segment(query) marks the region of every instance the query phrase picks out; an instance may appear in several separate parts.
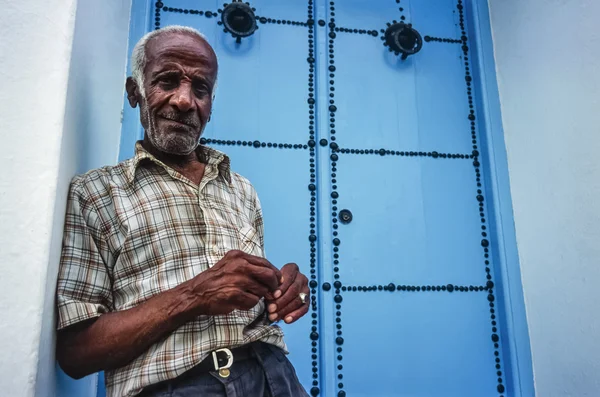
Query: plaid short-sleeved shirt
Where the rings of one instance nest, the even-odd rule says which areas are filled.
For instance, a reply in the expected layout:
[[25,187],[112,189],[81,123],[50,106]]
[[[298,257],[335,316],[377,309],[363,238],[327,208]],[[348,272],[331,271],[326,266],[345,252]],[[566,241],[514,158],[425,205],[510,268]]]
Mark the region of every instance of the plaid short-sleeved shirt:
[[[57,289],[58,329],[113,311],[129,309],[192,278],[215,264],[230,250],[239,249],[254,255],[264,256],[263,222],[260,204],[255,190],[248,180],[231,170],[229,158],[223,153],[201,145],[196,151],[207,163],[204,176],[199,186],[152,156],[137,142],[134,157],[115,166],[104,167],[73,178],[69,193]],[[107,395],[111,397],[134,396],[146,386],[176,377],[200,362],[212,351],[224,347],[233,347],[260,340],[286,349],[281,328],[269,323],[262,301],[250,311],[236,311],[224,316],[200,316],[171,333],[126,366],[106,372]]]

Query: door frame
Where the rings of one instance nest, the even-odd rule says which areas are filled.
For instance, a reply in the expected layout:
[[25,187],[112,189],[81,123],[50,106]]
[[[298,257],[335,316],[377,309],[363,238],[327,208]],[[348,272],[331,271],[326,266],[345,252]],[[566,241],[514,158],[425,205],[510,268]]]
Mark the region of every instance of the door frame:
[[493,197],[493,203],[487,207],[490,228],[494,231],[496,238],[495,278],[500,280],[502,288],[497,291],[502,303],[501,308],[504,319],[501,323],[501,335],[505,337],[502,345],[505,349],[502,356],[511,363],[509,373],[514,379],[508,379],[506,384],[514,387],[513,395],[526,397],[535,395],[531,351],[515,229],[508,166],[495,64],[494,51],[488,0],[467,0],[470,6],[466,8],[466,19],[469,26],[479,32],[479,36],[469,37],[471,43],[476,49],[471,55],[477,67],[474,71],[476,80],[480,84],[475,84],[476,95],[475,100],[478,111],[479,130],[483,153],[483,167],[487,172],[486,187],[489,191],[486,197]]

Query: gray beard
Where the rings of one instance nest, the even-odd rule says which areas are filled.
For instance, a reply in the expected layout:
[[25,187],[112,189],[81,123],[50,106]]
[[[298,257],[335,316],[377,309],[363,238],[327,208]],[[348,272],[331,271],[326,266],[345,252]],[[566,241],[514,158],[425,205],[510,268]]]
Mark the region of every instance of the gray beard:
[[[195,151],[199,144],[199,136],[198,139],[188,134],[187,135],[177,134],[166,134],[159,131],[155,118],[151,116],[147,110],[147,106],[141,107],[142,116],[146,119],[148,127],[146,133],[152,145],[157,149],[162,152],[170,154],[183,156],[188,155]],[[200,137],[202,134],[201,130]]]

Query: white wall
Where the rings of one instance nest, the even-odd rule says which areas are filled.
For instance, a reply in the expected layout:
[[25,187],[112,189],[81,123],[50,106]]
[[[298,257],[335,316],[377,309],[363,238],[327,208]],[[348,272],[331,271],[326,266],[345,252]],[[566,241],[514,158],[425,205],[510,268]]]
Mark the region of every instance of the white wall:
[[600,30],[598,26],[600,2],[596,0],[489,0],[503,120],[507,150],[517,238],[530,334],[536,390],[539,397],[600,396],[600,176]]
[[53,1],[5,0],[0,15],[0,77],[2,88],[0,92],[0,131],[2,143],[0,190],[0,264],[2,271],[0,290],[6,298],[0,299],[0,310],[4,319],[0,323],[0,389],[5,396],[30,396],[34,393],[41,325],[44,307],[45,290],[59,163],[59,156],[62,133],[76,0]]
[[81,396],[94,395],[95,377],[75,382],[55,370],[53,332],[55,324],[54,291],[68,184],[73,175],[99,166],[117,162],[129,22],[130,0],[93,1],[59,0],[5,0],[0,18],[0,130],[3,152],[0,158],[0,167],[3,171],[0,182],[0,264],[2,271],[0,290],[11,299],[0,299],[0,308],[4,321],[0,322],[0,391],[5,396]]

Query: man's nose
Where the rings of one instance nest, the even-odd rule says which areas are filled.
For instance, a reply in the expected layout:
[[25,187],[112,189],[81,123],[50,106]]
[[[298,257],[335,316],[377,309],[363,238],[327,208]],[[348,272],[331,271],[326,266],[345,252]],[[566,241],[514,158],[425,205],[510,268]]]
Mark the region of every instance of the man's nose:
[[195,106],[193,94],[191,84],[186,82],[182,82],[172,95],[170,100],[170,104],[176,107],[179,111],[183,113],[187,112]]

